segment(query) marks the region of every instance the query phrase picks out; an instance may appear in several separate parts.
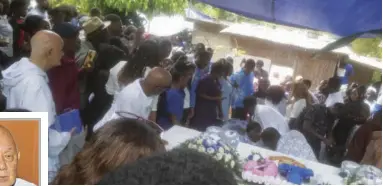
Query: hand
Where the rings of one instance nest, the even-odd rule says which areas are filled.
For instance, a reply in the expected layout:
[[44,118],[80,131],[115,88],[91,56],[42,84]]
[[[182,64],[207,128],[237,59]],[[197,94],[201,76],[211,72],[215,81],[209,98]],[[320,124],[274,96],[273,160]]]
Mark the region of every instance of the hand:
[[72,128],[70,132],[71,136],[74,136],[76,131],[76,127],[75,127],[73,128]]

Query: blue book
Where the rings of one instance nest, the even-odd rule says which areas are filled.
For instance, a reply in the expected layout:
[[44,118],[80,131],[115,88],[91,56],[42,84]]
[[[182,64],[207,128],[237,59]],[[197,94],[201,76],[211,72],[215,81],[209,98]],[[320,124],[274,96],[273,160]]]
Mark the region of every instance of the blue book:
[[76,128],[75,133],[76,134],[78,134],[82,132],[83,128],[82,122],[80,116],[79,110],[78,109],[74,109],[57,116],[56,117],[55,123],[51,126],[51,129],[53,129],[59,132],[69,132],[73,129],[71,128]]

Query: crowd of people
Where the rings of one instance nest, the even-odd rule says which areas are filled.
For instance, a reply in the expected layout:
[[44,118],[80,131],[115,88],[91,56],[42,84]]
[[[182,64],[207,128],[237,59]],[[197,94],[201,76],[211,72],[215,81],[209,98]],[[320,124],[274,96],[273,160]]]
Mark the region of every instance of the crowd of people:
[[[123,25],[120,17],[113,14],[103,15],[99,9],[93,8],[88,15],[80,15],[73,6],[63,5],[51,9],[47,0],[37,0],[37,6],[28,10],[28,1],[14,0],[10,3],[6,0],[0,0],[1,21],[0,26],[0,56],[3,109],[23,109],[34,112],[49,112],[49,181],[55,184],[136,184],[213,183],[231,184],[236,182],[229,173],[208,157],[179,149],[166,152],[165,143],[161,138],[161,132],[177,125],[194,129],[203,132],[210,126],[221,126],[234,119],[248,121],[245,142],[306,159],[325,162],[336,165],[345,159],[381,167],[381,146],[377,147],[377,140],[381,140],[381,90],[352,83],[346,91],[341,91],[341,79],[336,76],[323,81],[314,92],[310,80],[301,77],[294,79],[288,77],[280,85],[270,85],[269,76],[261,60],[243,59],[239,72],[233,72],[236,64],[231,57],[211,61],[215,51],[201,43],[196,44],[192,54],[173,49],[173,41],[168,38],[159,38],[146,33],[144,29]],[[79,110],[86,140],[68,163],[63,165],[59,157],[75,137],[75,128],[69,132],[60,132],[51,128],[57,121],[57,117],[72,110]],[[152,179],[145,179],[143,175],[151,175]],[[166,172],[159,174],[160,169]],[[254,86],[255,78],[258,83]]]

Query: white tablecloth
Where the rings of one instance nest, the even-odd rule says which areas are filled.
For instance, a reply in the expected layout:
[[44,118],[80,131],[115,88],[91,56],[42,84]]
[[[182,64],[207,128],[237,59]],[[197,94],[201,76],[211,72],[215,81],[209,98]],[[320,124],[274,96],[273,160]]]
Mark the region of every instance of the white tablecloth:
[[189,139],[195,138],[201,134],[201,132],[191,129],[179,126],[174,126],[171,128],[163,133],[162,139],[166,140],[168,143],[168,145],[166,147],[167,150],[169,150],[175,147]]
[[[240,143],[237,148],[239,154],[241,159],[244,159],[253,152],[257,152],[261,154],[261,155],[265,157],[272,156],[287,156],[293,158],[298,161],[304,164],[308,168],[313,169],[315,177],[320,176],[324,182],[334,185],[343,185],[342,178],[338,175],[340,170],[338,168],[316,162],[306,160],[294,157],[289,156],[278,152],[269,150],[244,143]],[[169,150],[189,139],[195,138],[201,134],[201,132],[179,126],[175,126],[170,129],[163,134],[163,139],[168,141],[169,144],[166,147],[167,150]]]

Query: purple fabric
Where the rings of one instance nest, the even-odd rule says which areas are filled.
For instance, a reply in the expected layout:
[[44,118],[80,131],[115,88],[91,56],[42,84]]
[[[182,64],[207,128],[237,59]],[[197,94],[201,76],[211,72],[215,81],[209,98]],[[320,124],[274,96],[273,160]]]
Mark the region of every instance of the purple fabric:
[[197,130],[201,131],[205,131],[207,127],[213,125],[217,123],[217,114],[219,103],[220,102],[205,99],[200,96],[202,94],[213,97],[217,97],[221,95],[221,86],[219,83],[218,79],[215,79],[210,76],[208,76],[202,79],[201,79],[198,85],[196,92],[196,104],[194,110],[196,115],[192,118],[191,123],[191,127]]
[[382,29],[382,0],[197,0],[228,11],[230,11],[247,17],[285,25],[329,32],[341,36],[348,36],[354,34],[374,30]]

